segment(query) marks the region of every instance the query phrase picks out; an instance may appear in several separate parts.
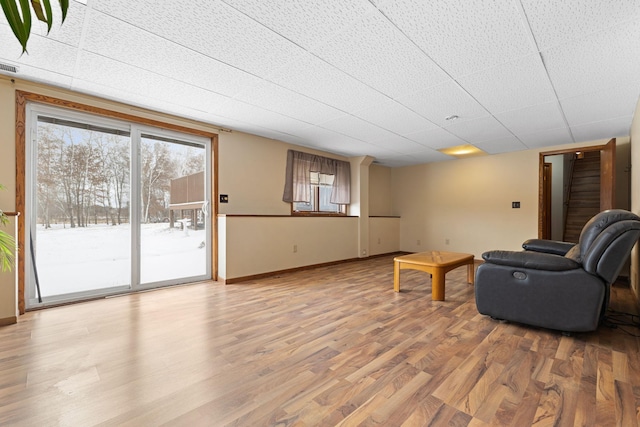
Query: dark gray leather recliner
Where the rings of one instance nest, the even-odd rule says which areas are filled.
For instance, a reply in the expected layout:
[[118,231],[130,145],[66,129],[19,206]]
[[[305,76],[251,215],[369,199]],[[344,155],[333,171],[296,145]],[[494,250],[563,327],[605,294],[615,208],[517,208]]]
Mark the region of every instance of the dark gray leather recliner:
[[616,280],[634,245],[640,237],[640,217],[626,210],[609,210],[601,212],[588,221],[581,233],[578,244],[538,239],[527,240],[523,245],[524,251],[488,251],[481,256],[486,261],[477,268],[475,283],[476,306],[480,313],[499,319],[568,332],[583,332],[595,330],[604,317],[609,301],[610,285]]

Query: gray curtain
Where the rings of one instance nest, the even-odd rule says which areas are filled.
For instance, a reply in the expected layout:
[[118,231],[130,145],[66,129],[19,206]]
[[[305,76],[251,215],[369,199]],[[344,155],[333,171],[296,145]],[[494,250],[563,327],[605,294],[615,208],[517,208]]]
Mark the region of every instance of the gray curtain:
[[316,172],[328,175],[334,175],[334,179],[330,202],[337,204],[350,204],[350,186],[351,178],[349,162],[329,158],[312,154],[292,150],[288,150],[285,183],[283,197],[283,201],[288,202],[311,202],[310,179],[310,172]]

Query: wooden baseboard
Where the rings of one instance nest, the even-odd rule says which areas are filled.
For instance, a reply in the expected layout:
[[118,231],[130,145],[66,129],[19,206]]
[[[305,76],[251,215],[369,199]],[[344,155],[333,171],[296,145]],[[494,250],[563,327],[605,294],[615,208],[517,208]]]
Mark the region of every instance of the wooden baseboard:
[[0,326],[5,326],[15,324],[17,323],[17,316],[10,316],[12,317],[0,318]]
[[391,252],[393,253],[379,254],[370,256],[366,258],[354,258],[317,264],[270,272],[247,276],[233,278],[227,279],[219,277],[218,281],[227,284],[232,284],[252,280],[261,279],[277,275],[318,268],[341,264],[350,262],[366,260],[372,258],[387,256],[398,254],[407,254],[404,252]]

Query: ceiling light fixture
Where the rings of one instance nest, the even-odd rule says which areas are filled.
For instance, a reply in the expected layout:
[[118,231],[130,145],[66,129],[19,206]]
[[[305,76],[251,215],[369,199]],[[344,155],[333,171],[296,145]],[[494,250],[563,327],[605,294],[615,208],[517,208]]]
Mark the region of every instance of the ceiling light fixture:
[[463,158],[481,156],[487,155],[487,153],[476,147],[470,144],[456,146],[436,150],[444,154],[458,158]]
[[445,116],[445,120],[449,121],[453,121],[458,119],[460,117],[456,115],[451,115],[446,117]]

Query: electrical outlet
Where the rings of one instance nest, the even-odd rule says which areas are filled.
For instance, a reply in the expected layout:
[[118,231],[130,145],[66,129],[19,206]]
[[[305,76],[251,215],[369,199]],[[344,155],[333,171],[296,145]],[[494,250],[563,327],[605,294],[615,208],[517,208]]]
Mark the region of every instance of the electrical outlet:
[[378,238],[377,241],[378,244],[381,244],[381,238]]
[[293,246],[293,253],[297,253],[298,249],[297,245],[295,243]]
[[450,244],[450,240],[448,239],[449,238],[445,239],[445,245],[449,245]]
[[417,241],[417,245],[420,246],[421,244],[421,240],[418,239]]

